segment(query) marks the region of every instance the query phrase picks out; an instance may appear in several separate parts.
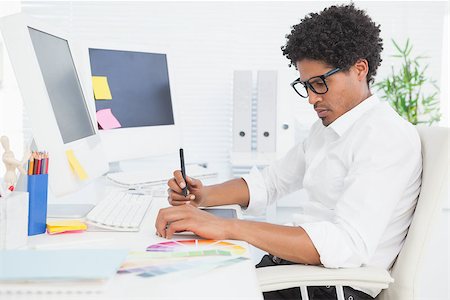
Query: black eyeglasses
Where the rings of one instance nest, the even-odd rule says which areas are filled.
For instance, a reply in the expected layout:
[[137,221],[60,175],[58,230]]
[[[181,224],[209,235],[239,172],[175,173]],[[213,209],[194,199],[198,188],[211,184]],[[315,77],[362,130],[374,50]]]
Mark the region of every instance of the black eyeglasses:
[[317,94],[324,94],[328,91],[328,87],[325,79],[341,70],[340,68],[335,68],[322,75],[313,77],[306,81],[301,81],[299,78],[292,82],[291,85],[298,95],[304,98],[308,98],[308,88],[312,91]]

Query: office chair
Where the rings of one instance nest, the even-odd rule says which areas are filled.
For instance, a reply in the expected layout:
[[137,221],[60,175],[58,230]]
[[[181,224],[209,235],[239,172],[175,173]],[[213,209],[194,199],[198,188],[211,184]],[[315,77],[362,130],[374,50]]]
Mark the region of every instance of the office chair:
[[300,287],[301,294],[303,300],[308,300],[307,286],[336,286],[337,300],[344,300],[343,286],[355,286],[363,288],[379,288],[383,290],[375,299],[380,300],[413,300],[419,298],[419,275],[422,268],[424,257],[431,233],[440,217],[443,201],[447,201],[449,189],[449,144],[450,128],[416,126],[421,140],[423,163],[422,184],[417,205],[405,242],[390,272],[384,269],[371,267],[328,269],[320,266],[298,265],[283,265],[259,268],[256,270],[259,283],[263,292],[296,287]]

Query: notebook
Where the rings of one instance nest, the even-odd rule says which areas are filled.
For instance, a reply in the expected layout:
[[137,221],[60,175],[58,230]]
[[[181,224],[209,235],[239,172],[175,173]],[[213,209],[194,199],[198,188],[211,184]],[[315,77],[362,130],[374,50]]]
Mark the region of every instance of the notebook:
[[124,250],[84,249],[75,250],[71,249],[69,250],[14,250],[0,251],[0,281],[5,282],[19,281],[72,280],[102,280],[111,278],[116,272],[125,258],[128,252]]
[[[19,295],[41,295],[39,299],[44,299],[42,295],[56,295],[67,294],[75,295],[86,294],[91,295],[100,294],[106,291],[110,283],[109,281],[65,281],[63,282],[47,281],[41,282],[25,282],[27,283],[14,282],[8,283],[0,282],[0,298],[4,295],[18,294]],[[29,296],[25,299],[34,299],[33,297]]]

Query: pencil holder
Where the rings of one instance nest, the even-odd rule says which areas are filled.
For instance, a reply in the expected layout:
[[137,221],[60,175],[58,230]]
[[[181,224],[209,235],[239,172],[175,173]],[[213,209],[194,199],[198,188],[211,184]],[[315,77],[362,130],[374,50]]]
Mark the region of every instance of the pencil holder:
[[28,236],[30,236],[45,233],[46,231],[47,207],[48,181],[48,174],[42,174],[38,175],[28,175],[28,182],[27,184],[29,196],[29,206],[28,229]]
[[0,197],[0,249],[15,249],[26,245],[28,234],[28,192],[16,192],[16,191],[4,197]]

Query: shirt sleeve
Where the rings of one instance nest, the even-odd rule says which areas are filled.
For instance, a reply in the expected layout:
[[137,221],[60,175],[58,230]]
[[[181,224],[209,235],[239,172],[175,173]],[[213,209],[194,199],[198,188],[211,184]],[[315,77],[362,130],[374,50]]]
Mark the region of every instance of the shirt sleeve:
[[305,171],[305,166],[304,145],[306,141],[295,146],[283,157],[261,171],[254,167],[249,174],[242,176],[247,184],[250,196],[249,205],[244,211],[248,214],[255,215],[260,215],[264,213],[267,206],[271,204],[281,197],[287,194],[302,188],[303,179]]
[[[402,136],[391,137],[387,140],[380,136],[374,136],[367,132],[363,143],[357,145],[358,149],[354,150],[351,166],[347,175],[344,180],[344,187],[342,195],[338,199],[335,209],[335,217],[330,221],[322,221],[300,225],[310,237],[320,256],[321,263],[326,267],[332,268],[345,267],[358,267],[369,261],[387,228],[400,201],[404,201],[405,212],[410,211],[416,201],[420,185],[421,169],[422,164],[419,138],[409,133],[409,139]],[[398,229],[400,234],[407,229]]]

